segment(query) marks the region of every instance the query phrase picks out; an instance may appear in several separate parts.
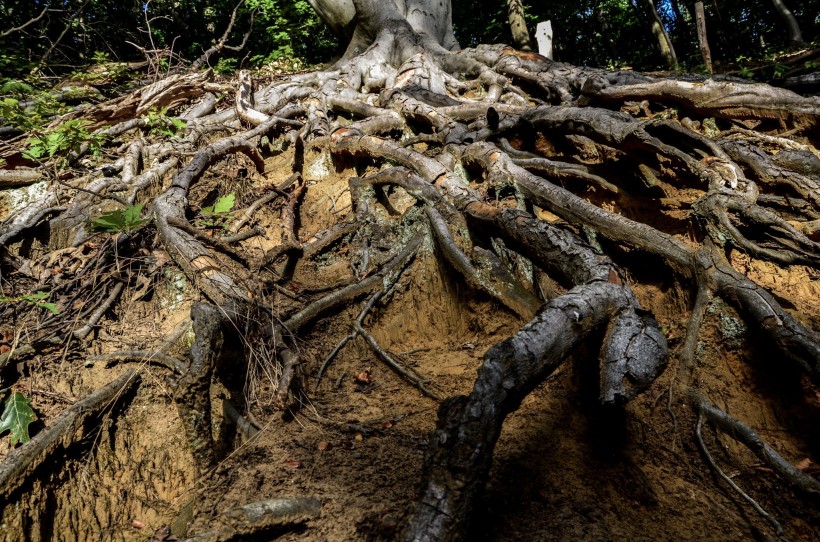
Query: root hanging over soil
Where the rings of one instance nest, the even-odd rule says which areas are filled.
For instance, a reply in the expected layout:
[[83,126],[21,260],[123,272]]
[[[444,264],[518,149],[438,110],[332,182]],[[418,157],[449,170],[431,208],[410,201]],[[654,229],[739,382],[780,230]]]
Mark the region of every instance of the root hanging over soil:
[[[570,358],[594,370],[598,412],[626,416],[634,402],[661,386],[666,391],[678,441],[703,442],[701,417],[751,450],[789,485],[816,496],[819,483],[752,428],[713,405],[701,385],[710,369],[701,337],[716,304],[725,302],[774,359],[789,360],[788,377],[804,394],[815,394],[820,378],[820,318],[751,276],[753,268],[802,271],[817,287],[820,262],[817,149],[820,101],[768,86],[716,81],[683,81],[573,67],[498,45],[456,50],[451,32],[420,32],[419,22],[386,10],[380,19],[358,22],[347,54],[332,67],[260,81],[243,71],[237,81],[214,84],[208,71],[172,76],[143,89],[54,120],[87,119],[107,139],[100,158],[87,157],[88,146],[69,156],[25,165],[22,138],[8,143],[3,157],[15,168],[0,171],[0,189],[13,188],[0,223],[0,366],[4,388],[83,348],[96,349],[94,361],[148,361],[164,373],[149,382],[179,408],[175,429],[185,433],[202,494],[230,482],[224,468],[237,438],[219,412],[257,443],[269,426],[320,409],[331,380],[337,390],[348,375],[334,366],[345,356],[365,356],[373,364],[353,374],[357,393],[373,392],[373,366],[384,362],[427,407],[438,406],[438,421],[427,442],[417,500],[402,521],[380,524],[378,536],[417,541],[468,540],[482,504],[505,421]],[[452,394],[413,362],[427,347],[419,342],[403,354],[397,347],[425,326],[429,314],[402,314],[404,331],[387,331],[388,315],[422,305],[413,292],[437,281],[457,292],[456,322],[477,303],[515,330],[484,353],[471,392]],[[223,540],[319,522],[322,495],[210,509],[200,495],[179,506],[173,535],[192,540]],[[0,466],[2,494],[14,493],[19,473],[39,472],[20,463],[22,454],[41,456],[67,437],[106,401],[100,393],[136,383],[140,374],[130,372],[92,396],[47,419],[35,440],[6,454]],[[111,338],[106,329],[140,306],[193,321],[192,338],[184,321],[167,347]],[[683,306],[674,318],[652,315],[658,304],[644,289],[674,282]],[[153,108],[166,108],[186,126],[174,136],[153,133],[142,115]],[[122,222],[106,230],[97,219],[121,210]],[[228,87],[235,93],[231,108],[213,98]],[[351,420],[358,438],[378,432]],[[797,522],[784,522],[776,528],[803,534]],[[674,397],[692,398],[673,413]]]

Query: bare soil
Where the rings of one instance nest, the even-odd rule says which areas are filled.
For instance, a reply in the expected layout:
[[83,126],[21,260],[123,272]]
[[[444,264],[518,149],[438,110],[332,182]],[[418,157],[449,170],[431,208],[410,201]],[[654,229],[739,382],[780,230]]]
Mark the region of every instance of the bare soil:
[[[322,515],[280,535],[279,540],[319,541],[392,540],[414,501],[427,440],[435,425],[438,405],[383,365],[357,337],[332,362],[317,389],[315,376],[328,353],[349,331],[361,304],[319,321],[301,338],[302,384],[310,399],[284,413],[274,409],[275,361],[256,351],[250,366],[222,370],[243,381],[246,370],[251,378],[243,390],[249,418],[263,429],[254,439],[243,438],[221,420],[221,400],[232,393],[216,383],[212,395],[223,456],[217,469],[198,478],[173,399],[167,369],[142,365],[143,381],[137,392],[114,405],[93,438],[73,446],[44,465],[3,507],[1,540],[172,540],[154,531],[168,526],[179,539],[206,530],[213,515],[249,502],[278,497],[314,497],[322,501]],[[689,286],[675,281],[669,268],[649,259],[631,279],[642,306],[652,311],[668,335],[674,358],[661,379],[622,411],[605,411],[596,406],[596,342],[570,360],[535,391],[507,421],[495,455],[493,474],[469,541],[774,540],[773,528],[710,470],[694,440],[695,419],[685,399],[672,392],[678,368],[673,353],[681,343],[691,301]],[[432,250],[426,250],[364,322],[382,345],[423,375],[441,398],[469,392],[486,349],[514,333],[523,323],[507,310],[471,291],[437,262]],[[757,431],[786,458],[815,474],[820,464],[820,434],[817,430],[820,394],[755,339],[732,308],[716,300],[709,307],[698,345],[698,386],[713,402]],[[74,401],[112,380],[127,367],[86,361],[96,353],[155,348],[189,313],[193,293],[170,265],[159,267],[151,278],[150,294],[123,302],[103,323],[90,350],[73,347],[40,354],[17,385],[32,398],[41,428]],[[820,505],[796,494],[743,447],[706,425],[705,442],[721,468],[783,526],[787,540],[820,541]],[[820,273],[806,267],[781,268],[734,253],[733,265],[773,293],[807,326],[820,329]],[[300,211],[303,241],[332,225],[350,203],[346,180],[351,171],[332,171],[328,178],[312,181]],[[297,267],[292,294],[307,293],[348,279],[354,270],[331,254]],[[228,178],[237,195],[252,200],[265,183],[276,183],[288,176],[272,158],[267,179]],[[278,215],[259,216],[269,235],[246,245],[259,253],[278,244]],[[231,170],[241,168],[240,158],[212,171],[191,196],[202,198]],[[189,332],[170,352],[184,360],[192,340]],[[284,295],[274,301],[286,312],[294,303]],[[393,203],[400,209],[403,203],[399,190]],[[2,440],[0,458],[7,452],[7,439]],[[624,253],[625,262],[642,256]],[[0,332],[16,331],[2,322]]]

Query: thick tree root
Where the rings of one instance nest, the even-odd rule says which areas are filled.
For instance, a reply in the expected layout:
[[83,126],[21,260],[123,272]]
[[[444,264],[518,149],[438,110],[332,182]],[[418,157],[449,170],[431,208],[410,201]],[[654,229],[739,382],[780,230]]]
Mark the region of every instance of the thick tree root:
[[[440,409],[438,428],[432,436],[430,446],[426,454],[423,479],[425,484],[418,506],[403,536],[403,540],[424,541],[463,540],[467,534],[474,507],[486,483],[492,461],[492,454],[506,416],[516,409],[525,396],[554,371],[579,342],[617,314],[618,308],[630,304],[624,290],[616,285],[604,282],[594,282],[573,289],[551,302],[515,336],[492,348],[485,355],[473,391],[469,397],[459,397],[446,401]],[[633,354],[637,357],[652,358],[659,352],[653,347]]]
[[230,344],[235,342],[234,332],[228,319],[218,307],[204,303],[195,303],[190,311],[194,327],[195,341],[191,348],[191,363],[186,372],[179,378],[174,396],[182,422],[192,448],[193,455],[200,472],[205,472],[213,466],[216,460],[212,432],[211,406],[210,393],[211,379],[215,369],[230,359],[233,354]]

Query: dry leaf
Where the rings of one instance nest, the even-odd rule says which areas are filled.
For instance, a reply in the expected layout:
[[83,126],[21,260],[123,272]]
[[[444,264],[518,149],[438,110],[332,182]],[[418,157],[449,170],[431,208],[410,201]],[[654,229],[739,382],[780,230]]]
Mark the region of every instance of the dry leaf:
[[302,464],[300,460],[290,459],[285,461],[285,466],[292,469],[298,469],[302,468]]
[[131,524],[134,529],[142,529],[145,527],[145,523],[139,520],[135,519],[134,519]]
[[317,443],[317,449],[322,452],[331,450],[332,448],[332,444],[326,441],[322,440]]
[[357,383],[364,384],[370,384],[372,381],[372,377],[371,373],[369,369],[367,369],[357,374],[355,380]]

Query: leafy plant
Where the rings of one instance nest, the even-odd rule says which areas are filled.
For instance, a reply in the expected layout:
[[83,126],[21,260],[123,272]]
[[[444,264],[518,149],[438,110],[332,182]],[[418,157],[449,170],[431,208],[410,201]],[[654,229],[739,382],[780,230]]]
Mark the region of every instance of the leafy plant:
[[200,213],[200,221],[204,226],[214,228],[219,227],[223,227],[226,222],[232,218],[230,212],[233,208],[235,203],[235,193],[230,193],[221,197],[212,205],[201,208]]
[[236,58],[223,57],[219,59],[217,63],[213,68],[214,73],[222,75],[232,73],[236,70],[237,60]]
[[59,314],[59,310],[56,305],[56,304],[44,301],[50,295],[46,292],[40,291],[14,298],[4,297],[6,296],[0,296],[0,303],[9,303],[26,302],[34,305],[40,308],[45,309],[55,314]]
[[743,66],[739,71],[739,75],[742,77],[750,79],[754,77],[754,72],[748,67],[747,66]]
[[125,208],[112,211],[104,214],[92,220],[90,224],[92,231],[99,233],[119,233],[121,232],[130,234],[146,224],[150,223],[151,219],[141,217],[143,204],[129,205]]
[[91,122],[80,119],[71,119],[52,130],[29,139],[29,148],[23,155],[28,159],[38,161],[44,158],[49,159],[56,157],[62,157],[62,164],[71,152],[79,152],[84,144],[88,144],[89,150],[94,156],[98,156],[106,137],[102,134],[88,131]]
[[142,118],[145,122],[150,133],[165,135],[169,137],[173,137],[177,135],[179,131],[183,129],[187,126],[186,122],[178,118],[167,115],[168,108],[163,108],[159,110],[152,108]]
[[6,124],[24,129],[28,129],[28,117],[19,104],[18,99],[8,97],[0,100],[0,117],[4,118]]
[[778,78],[782,78],[789,69],[788,65],[784,65],[779,63],[775,63],[773,67],[773,77],[777,79]]
[[19,392],[15,392],[6,400],[4,410],[0,418],[0,435],[8,430],[11,432],[11,444],[25,443],[30,440],[28,429],[30,424],[36,419],[36,415],[28,404],[32,401]]
[[92,57],[93,62],[99,64],[103,64],[110,61],[110,56],[107,52],[101,51],[95,51]]
[[4,82],[0,88],[0,94],[15,94],[20,96],[32,93],[34,90],[32,86],[25,82],[17,79],[11,79]]

